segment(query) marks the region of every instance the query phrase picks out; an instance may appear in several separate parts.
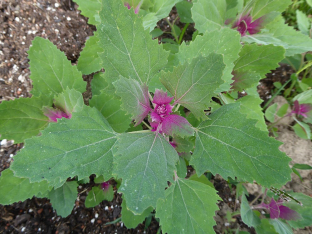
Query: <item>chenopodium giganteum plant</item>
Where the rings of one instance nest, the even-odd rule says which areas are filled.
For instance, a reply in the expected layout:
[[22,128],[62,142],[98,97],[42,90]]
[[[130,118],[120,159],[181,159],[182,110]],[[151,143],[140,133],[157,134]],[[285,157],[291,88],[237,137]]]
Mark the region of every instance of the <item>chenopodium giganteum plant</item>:
[[[270,70],[274,70],[285,56],[290,56],[312,50],[312,41],[306,36],[284,24],[281,13],[290,4],[291,0],[262,0],[242,1],[210,0],[197,0],[192,3],[179,0],[140,1],[102,0],[75,0],[80,6],[81,13],[89,18],[88,23],[96,25],[97,31],[87,41],[76,66],[72,66],[63,53],[47,40],[37,37],[28,52],[33,86],[31,98],[23,98],[2,102],[0,106],[0,131],[2,139],[12,139],[17,143],[25,142],[24,148],[17,153],[10,167],[0,174],[0,203],[9,204],[35,196],[49,198],[58,215],[67,216],[71,213],[77,194],[78,183],[89,182],[89,175],[97,175],[94,182],[100,184],[92,188],[86,200],[86,207],[95,206],[105,199],[112,199],[113,189],[107,181],[112,178],[122,181],[117,191],[123,195],[122,220],[128,228],[134,228],[154,210],[164,233],[213,233],[214,218],[219,196],[203,174],[207,172],[237,179],[241,182],[257,183],[266,188],[279,188],[291,179],[290,159],[277,148],[282,144],[269,136],[260,105],[262,101],[256,91],[257,84]],[[272,205],[264,204],[251,208],[243,195],[241,209],[243,221],[260,231],[273,226],[278,233],[284,227],[289,229],[311,225],[310,213],[311,197],[293,194],[303,205],[292,202],[282,204],[297,213],[287,223],[278,219],[286,216],[271,214],[271,220],[254,217],[253,208],[262,208],[272,212]],[[167,16],[175,4],[184,4],[186,15],[191,16],[199,35],[191,43],[173,44],[160,44],[149,35],[160,19]],[[96,71],[91,84],[93,96],[88,106],[84,104],[82,93],[87,90],[81,74],[90,74]],[[196,174],[187,178],[187,165],[192,165]],[[244,91],[248,94],[242,98],[234,98],[238,91]]]

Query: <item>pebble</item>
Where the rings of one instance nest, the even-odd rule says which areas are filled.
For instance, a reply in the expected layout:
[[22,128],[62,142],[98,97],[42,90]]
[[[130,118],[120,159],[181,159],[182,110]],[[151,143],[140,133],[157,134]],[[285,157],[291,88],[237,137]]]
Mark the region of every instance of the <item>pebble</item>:
[[105,206],[105,210],[107,211],[109,209],[108,206]]
[[59,7],[59,3],[55,3],[54,5],[57,9]]
[[21,232],[24,232],[26,228],[27,227],[23,227],[21,230]]
[[69,21],[72,19],[69,17],[65,18]]
[[95,213],[95,218],[98,218],[99,214],[98,216],[98,213]]
[[92,225],[95,221],[94,217],[92,220],[91,218],[91,220]]

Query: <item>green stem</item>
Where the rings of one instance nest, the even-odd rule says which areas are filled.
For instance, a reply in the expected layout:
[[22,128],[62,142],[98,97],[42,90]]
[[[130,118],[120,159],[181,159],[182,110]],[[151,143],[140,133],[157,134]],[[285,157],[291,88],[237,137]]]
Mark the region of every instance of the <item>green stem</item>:
[[143,133],[152,132],[149,130],[142,130],[140,131],[127,132],[130,134],[133,133]]
[[180,109],[180,104],[178,104],[174,112],[178,111],[179,107]]
[[141,122],[150,130],[152,130],[152,128],[144,121]]
[[263,110],[266,109],[273,100],[286,86],[291,80],[290,78],[276,93],[272,96],[268,102],[264,105]]
[[108,225],[117,223],[121,221],[121,217],[120,217],[115,220],[111,222],[105,223],[104,226],[107,226]]
[[183,39],[183,37],[189,25],[189,23],[185,24],[185,25],[180,35],[179,39],[178,44],[181,44]]
[[178,17],[173,21],[173,23],[172,25],[168,19],[166,19],[166,20],[171,29],[172,33],[172,34],[174,37],[177,43],[178,43],[179,39],[175,31],[174,26],[175,23]]

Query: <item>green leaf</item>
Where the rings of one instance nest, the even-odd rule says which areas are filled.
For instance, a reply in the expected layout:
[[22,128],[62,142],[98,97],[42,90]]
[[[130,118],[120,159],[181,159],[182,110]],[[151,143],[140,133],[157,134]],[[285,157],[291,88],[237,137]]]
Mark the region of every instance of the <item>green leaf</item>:
[[226,8],[226,0],[197,0],[193,2],[192,13],[193,19],[195,23],[195,27],[200,33],[204,33],[206,31],[210,32],[212,31],[221,29],[224,25],[226,18],[225,20]]
[[298,10],[296,10],[296,16],[299,30],[304,34],[309,36],[310,32],[311,23],[309,19],[302,11]]
[[91,191],[88,194],[85,201],[85,207],[90,208],[90,207],[94,207],[98,205],[104,200],[110,201],[113,200],[114,194],[113,188],[110,184],[108,191],[104,192],[103,189],[98,186],[92,187]]
[[195,41],[190,43],[190,45],[186,45],[184,42],[180,47],[180,52],[176,55],[182,65],[187,61],[191,61],[192,59],[196,58],[201,55],[205,57],[209,56],[212,52],[223,55],[223,61],[226,66],[223,73],[222,78],[225,82],[218,90],[214,91],[217,93],[223,91],[227,91],[230,89],[230,85],[233,81],[231,80],[233,76],[232,73],[234,66],[234,61],[239,58],[238,54],[242,47],[240,41],[241,35],[236,31],[227,28],[222,29],[211,32],[207,32],[202,36],[197,36]]
[[308,0],[306,1],[308,5],[312,7],[312,0]]
[[195,166],[196,172],[200,175],[208,170],[214,174],[219,174],[224,178],[230,177],[234,178],[236,177],[241,180],[252,182],[255,180],[260,184],[266,187],[277,186],[281,186],[290,180],[291,169],[288,164],[291,159],[278,149],[281,143],[272,138],[267,136],[267,133],[255,127],[256,120],[246,119],[245,115],[241,114],[239,104],[229,104],[220,108],[209,116],[210,120],[201,123],[197,129],[197,135],[195,145],[195,150],[189,163]]
[[293,167],[294,168],[302,170],[311,170],[312,168],[312,166],[305,164],[294,164]]
[[243,222],[250,227],[254,227],[258,226],[261,222],[260,218],[256,215],[250,207],[246,198],[245,194],[243,194],[241,200],[241,217]]
[[163,33],[163,32],[160,28],[155,28],[154,30],[150,32],[150,33],[153,39],[154,38],[161,36]]
[[49,118],[43,114],[42,110],[43,106],[52,106],[52,99],[47,96],[41,96],[43,97],[21,98],[17,99],[8,101],[3,101],[0,105],[0,133],[2,139],[13,139],[15,143],[21,143],[26,139],[38,135],[40,130],[44,129],[48,124]]
[[295,132],[300,138],[308,140],[311,139],[311,129],[309,125],[305,123],[299,121],[295,119],[297,123],[293,126],[293,128]]
[[31,93],[35,96],[55,94],[62,93],[67,87],[71,89],[75,89],[81,93],[86,90],[86,83],[83,81],[81,72],[78,71],[76,66],[72,66],[70,61],[68,61],[64,53],[57,49],[57,48],[53,43],[48,40],[38,37],[36,37],[33,41],[31,46],[28,52],[29,56],[28,57],[30,61],[30,69],[31,73],[30,77],[32,81],[33,87]]
[[234,91],[239,91],[241,92],[246,90],[250,88],[256,88],[258,85],[260,79],[261,81],[261,75],[252,71],[234,71],[231,73],[235,76],[232,79],[232,81],[235,81],[230,85],[232,85],[231,89]]
[[222,73],[225,67],[222,55],[212,53],[207,57],[199,57],[192,60],[190,64],[186,62],[185,64],[174,68],[172,72],[161,72],[161,81],[170,93],[174,96],[175,104],[178,103],[187,108],[199,119],[208,119],[203,110],[208,109],[211,98],[214,94],[214,91],[223,83],[221,79]]
[[73,208],[75,204],[75,200],[77,199],[78,191],[77,192],[78,183],[75,181],[71,181],[63,184],[60,188],[54,189],[49,193],[49,197],[50,201],[51,202],[53,207],[56,211],[58,215],[62,217],[66,217],[71,214]]
[[310,90],[303,92],[299,94],[293,98],[293,101],[298,100],[299,103],[302,104],[310,104],[308,103],[312,104],[312,89],[311,88]]
[[279,234],[275,229],[273,225],[271,225],[269,220],[267,219],[261,219],[261,224],[256,227],[255,228],[257,234]]
[[147,208],[141,215],[136,215],[128,209],[126,203],[125,199],[123,199],[121,206],[122,207],[121,214],[122,221],[128,229],[135,228],[141,223],[145,220],[145,219],[153,210],[153,208],[151,207]]
[[201,233],[206,234],[215,233],[213,227],[215,224],[213,217],[215,215],[215,211],[218,210],[217,202],[221,198],[216,194],[216,190],[202,183],[195,181],[177,178],[177,179],[166,191],[166,199],[161,199],[157,202],[156,217],[160,219],[160,224],[164,233],[178,234],[182,233],[193,234]]
[[4,205],[8,205],[13,203],[16,202],[23,201],[38,195],[50,190],[48,183],[45,181],[43,181],[39,183],[30,183],[29,179],[27,178],[21,178],[14,176],[12,171],[9,169],[7,169],[1,172],[0,181],[0,204]]
[[143,21],[143,25],[145,30],[149,31],[149,32],[153,30],[157,24],[158,21],[168,16],[170,12],[176,3],[183,1],[181,0],[156,0],[156,2],[155,0],[152,8],[151,8],[149,13],[144,16]]
[[64,92],[54,97],[54,105],[59,108],[60,108],[69,113],[82,111],[84,104],[83,98],[81,93],[75,90],[71,90],[67,88]]
[[91,107],[96,107],[102,114],[106,119],[110,125],[114,130],[115,131],[120,133],[124,132],[129,128],[131,121],[131,117],[123,110],[120,107],[122,103],[121,100],[114,95],[108,95],[104,92],[99,95],[97,95],[93,96],[89,103]]
[[290,0],[282,0],[284,1],[276,0],[255,0],[253,5],[252,8],[251,14],[254,20],[255,19],[259,18],[265,15],[274,11],[274,12],[278,12],[280,13],[286,10],[286,8],[293,2]]
[[81,52],[79,57],[77,66],[78,70],[82,72],[82,74],[87,75],[98,71],[102,69],[103,65],[102,66],[102,61],[99,56],[98,53],[102,53],[105,51],[96,43],[100,42],[96,31],[94,35],[89,38],[86,43],[85,46]]
[[90,176],[91,174],[102,175],[106,178],[111,178],[113,156],[111,151],[116,141],[115,133],[111,128],[101,113],[94,108],[84,106],[82,111],[73,114],[71,119],[62,118],[56,123],[51,123],[46,129],[42,131],[42,136],[33,138],[26,140],[25,147],[14,158],[11,168],[14,172],[16,176],[30,178],[30,182],[37,182],[47,180],[52,186],[53,182],[59,186],[69,177],[78,176],[79,180]]
[[184,152],[188,152],[192,151],[194,147],[194,142],[190,139],[192,138],[184,138],[178,137],[174,137],[173,141],[176,145],[177,146],[176,148],[177,152],[181,152],[180,153]]
[[277,103],[276,103],[272,105],[267,108],[265,112],[265,118],[272,123],[276,122],[275,121],[275,116],[277,109]]
[[96,74],[95,74],[91,82],[92,95],[99,95],[104,92],[105,93],[108,95],[115,95],[115,88],[107,76],[106,77],[107,73],[100,72]]
[[185,178],[187,174],[187,168],[186,163],[184,158],[180,157],[179,156],[179,160],[177,164],[177,173],[178,177],[183,178]]
[[277,233],[282,234],[293,234],[292,228],[286,223],[279,219],[271,219],[269,220],[270,224],[272,224],[277,232]]
[[89,23],[87,24],[96,25],[100,23],[99,14],[99,10],[101,9],[102,5],[100,0],[72,0],[75,2],[79,5],[78,10],[80,10],[82,15],[89,18],[88,22]]
[[180,18],[180,22],[185,23],[193,23],[191,9],[193,5],[192,2],[184,1],[177,3],[176,6],[177,11]]
[[277,115],[280,117],[282,117],[286,115],[289,107],[289,105],[290,104],[287,103],[283,104],[277,112]]
[[205,174],[204,176],[204,174],[199,177],[198,176],[196,173],[192,175],[187,179],[199,182],[207,185],[213,188],[214,188],[214,186],[212,182],[210,182],[206,176]]
[[258,97],[250,95],[245,96],[245,97],[238,99],[238,103],[239,101],[241,103],[240,108],[241,106],[240,111],[241,113],[246,115],[248,119],[252,119],[257,120],[256,127],[263,131],[268,132],[266,123],[265,122],[264,118],[264,114],[260,105],[263,101]]
[[118,191],[122,193],[127,201],[127,206],[130,211],[137,215],[141,214],[149,207],[156,207],[157,199],[165,197],[165,188],[168,186],[167,181],[172,181],[176,163],[178,159],[177,153],[171,145],[161,136],[152,132],[147,133],[131,133],[121,134],[118,138],[117,151],[114,155],[114,173],[118,178],[122,178],[122,183]]
[[279,65],[278,63],[284,58],[285,50],[281,46],[265,45],[261,45],[251,44],[249,45],[245,45],[242,49],[239,55],[239,59],[236,60],[234,70],[240,73],[245,72],[253,71],[261,76],[261,78],[265,78],[265,75],[272,70],[276,69]]
[[255,43],[259,44],[266,45],[272,44],[277,46],[281,46],[285,48],[286,52],[285,56],[292,56],[296,54],[300,54],[312,50],[312,40],[308,36],[304,35],[300,32],[295,30],[291,27],[286,25],[282,16],[277,16],[271,23],[267,24],[265,29],[261,33],[249,36],[242,37],[242,40],[249,43]]
[[236,16],[238,12],[238,6],[239,8],[238,1],[239,0],[226,0],[226,6],[227,6],[226,10],[225,19],[234,19]]
[[102,1],[103,7],[100,13],[101,23],[98,27],[99,45],[104,49],[104,53],[100,54],[99,55],[102,60],[105,70],[106,76],[112,80],[117,79],[120,75],[127,78],[131,78],[136,80],[141,84],[145,83],[148,84],[167,63],[167,58],[169,53],[164,50],[157,40],[152,40],[151,36],[148,31],[144,31],[142,19],[137,16],[132,10],[129,11],[122,3],[121,1],[111,0]]
[[148,88],[145,84],[140,85],[136,80],[131,79],[127,79],[121,76],[118,80],[113,83],[116,89],[116,94],[121,97],[122,104],[121,106],[128,114],[132,116],[136,123],[135,127],[136,126],[141,123],[151,110],[149,97]]
[[311,197],[301,193],[290,193],[291,196],[298,200],[302,203],[302,207],[294,201],[292,201],[282,204],[298,212],[302,217],[302,219],[298,220],[289,220],[287,221],[290,226],[295,229],[307,227],[312,225],[312,209],[311,211],[312,203],[312,199]]

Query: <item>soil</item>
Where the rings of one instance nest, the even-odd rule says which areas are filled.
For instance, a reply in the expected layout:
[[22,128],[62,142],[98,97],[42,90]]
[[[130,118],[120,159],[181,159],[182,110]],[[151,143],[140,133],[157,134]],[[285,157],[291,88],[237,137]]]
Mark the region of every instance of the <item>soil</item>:
[[[81,15],[77,9],[77,5],[70,0],[0,0],[0,101],[31,96],[30,91],[32,87],[31,84],[29,66],[27,56],[27,51],[34,37],[39,36],[50,40],[75,64],[87,38],[92,35],[95,27],[87,24],[87,19]],[[157,233],[159,226],[157,220],[153,219],[149,225],[141,224],[135,229],[128,230],[119,220],[121,209],[121,195],[115,190],[113,202],[104,201],[94,208],[85,208],[84,203],[85,199],[94,184],[90,183],[78,186],[79,194],[72,214],[65,218],[57,216],[48,199],[33,198],[6,206],[0,206],[0,233],[54,233],[58,234],[73,233]],[[230,186],[227,181],[216,175],[211,180],[223,200],[218,204],[220,209],[216,214],[215,219],[218,225],[214,226],[216,233],[239,229],[254,233],[254,229],[249,229],[241,220],[239,216],[235,216],[233,220],[227,220],[227,213],[236,211],[240,205],[236,199],[235,186]],[[266,102],[269,98],[274,87],[272,82],[279,81],[283,83],[288,80],[292,71],[288,66],[282,66],[273,73],[266,79],[262,80],[259,86],[259,94]],[[2,139],[0,146],[0,172],[9,167],[13,157],[23,145]],[[295,179],[285,186],[289,189],[295,189],[311,195],[311,183],[302,184],[299,180]],[[85,103],[91,97],[90,86],[92,75],[83,77],[88,82],[87,91],[84,95]],[[304,160],[306,156],[305,152],[286,153],[295,156],[297,164],[301,162],[299,158]],[[284,142],[290,142],[289,149],[293,151],[300,142],[288,137]],[[185,35],[185,40],[190,40],[195,28],[191,24]],[[165,20],[161,20],[157,25],[164,31],[168,31],[169,27]],[[304,175],[304,181],[311,181],[311,172]],[[170,15],[171,22],[175,19],[177,11],[173,10]],[[256,190],[248,198],[251,202],[257,194]],[[176,21],[182,29],[184,24]],[[112,224],[106,224],[113,221],[117,222]],[[288,151],[287,147],[281,150]],[[284,137],[279,140],[284,141]]]

